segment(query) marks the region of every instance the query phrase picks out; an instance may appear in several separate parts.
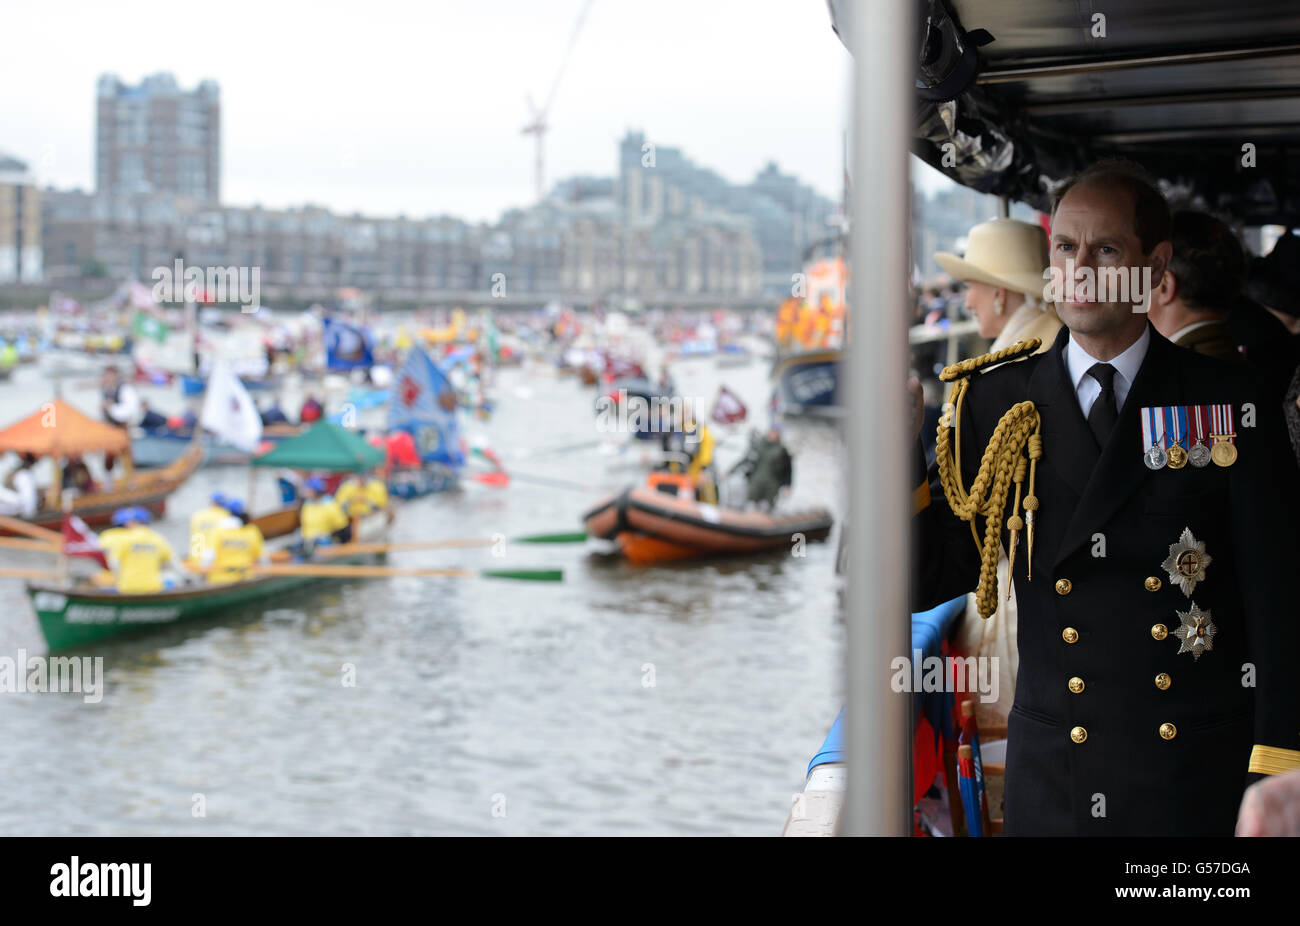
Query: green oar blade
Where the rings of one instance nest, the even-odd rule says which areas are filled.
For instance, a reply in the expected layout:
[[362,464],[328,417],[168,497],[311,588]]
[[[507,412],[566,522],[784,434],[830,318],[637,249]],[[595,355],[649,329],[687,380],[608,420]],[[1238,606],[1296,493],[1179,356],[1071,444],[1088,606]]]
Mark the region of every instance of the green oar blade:
[[586,532],[563,532],[557,533],[540,534],[514,538],[514,542],[521,543],[544,544],[554,544],[577,543],[585,542],[587,538]]
[[495,578],[538,581],[563,581],[563,570],[525,569],[501,569],[499,570],[479,570],[479,576],[485,578]]

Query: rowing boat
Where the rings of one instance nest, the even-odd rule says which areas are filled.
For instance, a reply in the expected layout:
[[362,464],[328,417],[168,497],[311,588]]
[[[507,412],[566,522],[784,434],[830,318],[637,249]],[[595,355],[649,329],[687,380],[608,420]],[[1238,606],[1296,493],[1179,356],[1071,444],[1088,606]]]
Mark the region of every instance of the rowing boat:
[[[313,584],[330,580],[316,576],[276,576],[257,577],[227,584],[189,586],[155,593],[125,594],[89,586],[62,587],[28,582],[27,590],[50,651],[62,650],[225,612],[232,608],[268,599]],[[387,511],[368,515],[357,522],[356,535],[360,540],[373,541],[386,535],[391,519]],[[329,564],[370,562],[384,554],[358,553],[353,555],[330,557]],[[287,509],[273,516],[277,525],[291,514],[296,527],[298,509]]]
[[[22,519],[39,527],[58,529],[66,512],[79,517],[91,526],[107,525],[119,507],[141,506],[157,516],[164,512],[166,499],[192,475],[201,460],[201,449],[193,442],[168,466],[148,472],[135,472],[130,455],[130,439],[126,431],[92,419],[59,399],[43,404],[40,410],[0,432],[0,454],[9,451],[53,460],[53,483],[43,493],[40,506],[32,517]],[[94,452],[118,455],[125,473],[115,481],[111,489],[77,496],[64,505],[62,486],[62,473],[66,460]]]
[[630,488],[606,500],[583,516],[589,536],[616,542],[626,559],[641,565],[671,560],[751,554],[778,549],[791,549],[797,542],[826,540],[834,521],[829,512],[821,508],[798,512],[772,514],[755,511],[735,511],[672,495],[650,488]]
[[[164,515],[167,498],[187,480],[197,468],[201,459],[201,449],[192,444],[185,452],[169,465],[159,469],[137,473],[115,484],[112,490],[74,497],[70,503],[70,513],[84,520],[88,526],[97,527],[108,525],[114,512],[123,507],[136,506],[147,508],[156,518]],[[43,507],[33,517],[22,519],[33,525],[56,530],[60,528],[65,513],[55,508]],[[0,529],[0,536],[11,532]]]

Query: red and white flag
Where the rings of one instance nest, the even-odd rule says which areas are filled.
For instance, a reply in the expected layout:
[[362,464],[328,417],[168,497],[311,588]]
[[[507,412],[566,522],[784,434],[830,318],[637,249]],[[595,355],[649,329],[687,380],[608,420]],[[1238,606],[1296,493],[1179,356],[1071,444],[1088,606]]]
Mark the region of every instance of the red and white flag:
[[724,386],[721,386],[715,401],[711,414],[714,421],[720,424],[736,424],[747,419],[747,408],[737,395],[733,393]]
[[62,523],[63,555],[88,557],[97,561],[102,568],[107,569],[108,564],[96,535],[85,523],[82,519],[74,515],[67,514]]

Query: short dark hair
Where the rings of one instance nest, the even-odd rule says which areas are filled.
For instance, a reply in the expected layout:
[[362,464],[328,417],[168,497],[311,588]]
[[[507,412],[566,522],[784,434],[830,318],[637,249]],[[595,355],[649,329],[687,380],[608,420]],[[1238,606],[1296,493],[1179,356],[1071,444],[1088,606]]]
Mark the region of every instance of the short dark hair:
[[1066,194],[1075,186],[1098,186],[1122,188],[1131,194],[1135,202],[1134,228],[1144,253],[1150,253],[1159,242],[1170,240],[1172,232],[1172,219],[1167,201],[1150,175],[1137,163],[1121,158],[1106,158],[1096,162],[1069,178],[1053,190],[1051,204],[1051,213],[1053,217]]
[[1211,214],[1193,210],[1179,210],[1172,215],[1172,238],[1173,254],[1168,268],[1177,281],[1177,292],[1182,301],[1192,307],[1223,314],[1229,313],[1239,296],[1246,277],[1246,261],[1243,249],[1231,227]]

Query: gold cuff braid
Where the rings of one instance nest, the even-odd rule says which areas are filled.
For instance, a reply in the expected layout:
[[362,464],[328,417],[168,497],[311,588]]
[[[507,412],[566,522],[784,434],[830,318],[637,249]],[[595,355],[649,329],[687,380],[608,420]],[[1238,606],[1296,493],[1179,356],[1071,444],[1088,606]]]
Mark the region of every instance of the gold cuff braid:
[[931,496],[928,484],[923,483],[914,490],[912,501],[913,515],[917,514],[928,507],[931,501]]
[[1247,772],[1271,775],[1278,774],[1300,768],[1300,750],[1296,750],[1257,744],[1253,747]]

